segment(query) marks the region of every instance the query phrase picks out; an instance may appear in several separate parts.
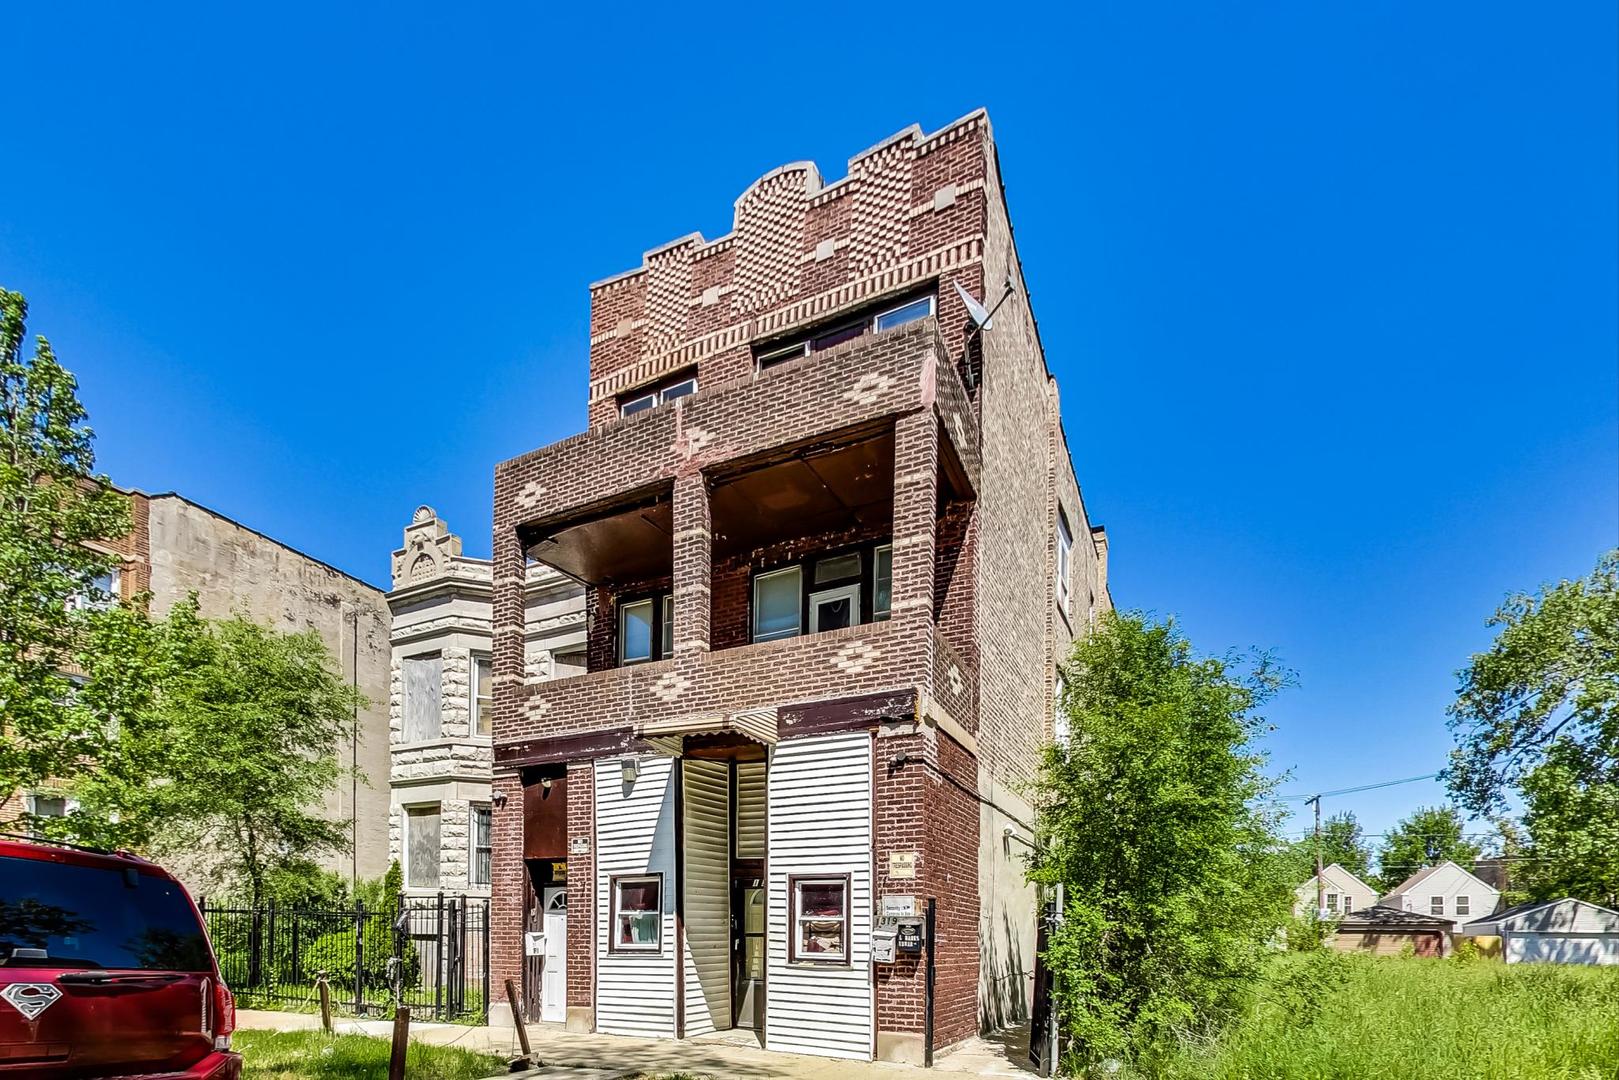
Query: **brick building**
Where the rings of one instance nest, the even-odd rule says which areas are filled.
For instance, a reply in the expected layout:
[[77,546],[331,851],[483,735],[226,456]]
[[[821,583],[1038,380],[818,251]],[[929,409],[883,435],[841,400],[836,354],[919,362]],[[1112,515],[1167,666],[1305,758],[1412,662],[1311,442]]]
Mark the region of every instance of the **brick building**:
[[[847,177],[828,186],[808,162],[764,175],[736,199],[733,232],[711,242],[692,234],[646,253],[640,267],[592,286],[588,431],[496,466],[493,553],[495,979],[522,976],[528,1012],[585,1030],[682,1038],[750,1028],[769,1049],[904,1062],[1027,1015],[1036,902],[1021,873],[1032,813],[1018,790],[1052,731],[1057,656],[1108,598],[1105,537],[1082,504],[1013,241],[987,116],[979,111],[927,136],[914,126],[850,160]],[[543,681],[524,670],[524,585],[532,563],[554,568],[585,586],[586,673]],[[906,951],[929,898],[936,902],[935,992],[929,1009],[925,952]],[[956,288],[993,305],[1009,282],[1014,294],[980,333]]]

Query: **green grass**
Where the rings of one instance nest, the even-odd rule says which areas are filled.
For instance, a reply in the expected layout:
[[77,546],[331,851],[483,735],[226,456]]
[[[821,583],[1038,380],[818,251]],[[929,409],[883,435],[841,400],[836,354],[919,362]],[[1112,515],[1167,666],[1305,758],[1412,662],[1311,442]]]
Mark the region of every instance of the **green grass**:
[[[233,1047],[244,1055],[243,1080],[370,1080],[386,1076],[391,1046],[388,1040],[359,1035],[329,1035],[316,1031],[278,1032],[243,1030],[233,1036]],[[478,1080],[504,1072],[507,1064],[502,1057],[448,1046],[431,1046],[412,1041],[408,1050],[406,1077],[436,1080]]]
[[1278,956],[1253,1011],[1213,1045],[1187,1048],[1161,1074],[1174,1080],[1364,1080],[1386,1077],[1419,1080],[1609,1080],[1619,1077],[1619,969],[1364,957],[1321,952]]
[[[311,1014],[319,1012],[319,991],[314,983],[282,983],[270,988],[232,988],[238,1008]],[[406,995],[406,1003],[411,1005],[414,1019],[478,1026],[485,1023],[481,990],[471,990],[465,994],[463,1011],[438,1017],[433,1016],[431,992],[413,989]],[[391,1018],[394,1010],[391,991],[385,988],[365,988],[365,1018]],[[352,987],[332,985],[331,992],[333,1015],[353,1018],[358,1015],[354,1007]]]

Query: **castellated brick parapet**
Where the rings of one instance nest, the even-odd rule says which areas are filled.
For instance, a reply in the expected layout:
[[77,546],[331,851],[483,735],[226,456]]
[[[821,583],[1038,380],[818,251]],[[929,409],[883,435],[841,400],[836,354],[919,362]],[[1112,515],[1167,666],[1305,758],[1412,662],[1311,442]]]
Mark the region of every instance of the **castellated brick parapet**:
[[[674,373],[698,366],[706,383],[745,375],[751,362],[749,343],[792,332],[833,313],[951,277],[981,297],[986,213],[986,178],[993,166],[988,117],[980,109],[929,135],[914,125],[850,159],[846,177],[826,185],[813,162],[799,162],[777,168],[751,184],[735,201],[732,232],[711,241],[693,233],[645,253],[640,267],[591,286],[590,423],[594,426],[616,417],[616,396]],[[939,289],[941,327],[962,327],[967,317],[952,289]],[[946,333],[953,353],[960,347],[960,334]]]

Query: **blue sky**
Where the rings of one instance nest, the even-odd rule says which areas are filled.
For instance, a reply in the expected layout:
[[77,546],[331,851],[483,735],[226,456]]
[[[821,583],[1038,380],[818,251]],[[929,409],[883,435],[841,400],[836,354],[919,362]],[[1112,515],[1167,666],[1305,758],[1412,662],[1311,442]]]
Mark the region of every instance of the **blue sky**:
[[[1454,670],[1489,639],[1482,622],[1508,590],[1585,572],[1619,537],[1619,426],[1615,17],[1613,4],[1377,3],[1227,5],[1085,4],[1060,13],[935,4],[901,15],[788,5],[561,14],[551,5],[200,5],[26,5],[7,14],[8,163],[0,172],[0,283],[29,295],[34,323],[81,379],[104,468],[123,484],[178,491],[378,584],[413,506],[435,504],[479,555],[487,553],[493,463],[583,428],[589,281],[638,265],[641,251],[693,230],[727,232],[732,199],[761,172],[806,157],[835,179],[849,156],[916,121],[929,131],[981,105],[990,108],[1022,256],[1090,512],[1111,534],[1114,593],[1120,605],[1177,614],[1199,647],[1275,646],[1300,680],[1272,709],[1274,760],[1295,770],[1286,791],[1321,790],[1425,773],[1442,766]],[[1426,783],[1337,800],[1376,832],[1439,790]]]

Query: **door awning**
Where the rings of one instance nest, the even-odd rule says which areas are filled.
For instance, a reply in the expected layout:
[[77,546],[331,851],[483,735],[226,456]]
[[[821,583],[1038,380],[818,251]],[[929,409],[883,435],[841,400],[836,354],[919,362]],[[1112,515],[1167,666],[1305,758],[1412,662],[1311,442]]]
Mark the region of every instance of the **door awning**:
[[662,739],[676,740],[693,735],[737,734],[767,746],[775,745],[779,738],[777,711],[775,707],[742,710],[731,714],[704,715],[649,721],[639,727],[637,735],[650,742]]

